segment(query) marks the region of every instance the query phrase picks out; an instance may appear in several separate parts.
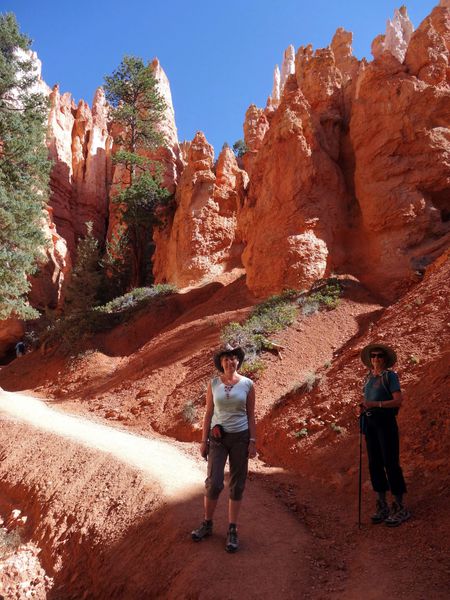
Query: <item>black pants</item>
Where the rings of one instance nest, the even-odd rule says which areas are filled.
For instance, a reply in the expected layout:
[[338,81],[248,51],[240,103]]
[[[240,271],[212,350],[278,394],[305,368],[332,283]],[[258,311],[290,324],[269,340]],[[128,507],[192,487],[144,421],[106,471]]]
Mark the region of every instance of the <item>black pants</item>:
[[365,434],[369,465],[369,469],[372,485],[375,492],[384,492],[390,489],[393,495],[401,495],[406,492],[406,486],[401,468],[399,462],[399,436],[396,418],[394,414],[385,412],[378,412],[374,409],[366,419],[366,429]]

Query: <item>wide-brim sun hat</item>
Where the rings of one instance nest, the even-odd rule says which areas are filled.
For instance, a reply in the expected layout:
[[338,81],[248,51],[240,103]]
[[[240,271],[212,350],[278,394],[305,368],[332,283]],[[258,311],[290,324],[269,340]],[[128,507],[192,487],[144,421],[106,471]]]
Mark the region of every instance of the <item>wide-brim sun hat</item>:
[[235,355],[238,359],[239,363],[237,368],[239,369],[244,361],[245,355],[244,350],[240,347],[233,347],[229,344],[219,349],[214,356],[214,364],[218,371],[224,372],[221,364],[221,360],[222,356],[227,355]]
[[364,347],[361,352],[360,356],[362,361],[370,370],[372,366],[370,355],[374,350],[381,350],[385,355],[385,362],[384,366],[388,368],[392,367],[397,361],[397,356],[395,351],[391,347],[384,344],[378,343],[371,343]]

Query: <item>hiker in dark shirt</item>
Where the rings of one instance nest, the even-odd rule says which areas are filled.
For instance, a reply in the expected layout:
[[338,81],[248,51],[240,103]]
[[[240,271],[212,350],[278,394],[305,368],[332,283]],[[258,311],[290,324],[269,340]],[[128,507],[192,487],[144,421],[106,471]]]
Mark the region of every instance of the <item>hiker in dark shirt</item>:
[[15,347],[16,353],[16,357],[20,357],[24,355],[25,353],[25,345],[23,341],[19,341],[16,345]]
[[[378,497],[376,501],[376,512],[371,518],[373,524],[383,523],[394,528],[410,518],[410,514],[403,504],[403,496],[406,491],[406,486],[399,460],[399,434],[396,417],[402,402],[402,396],[398,374],[390,369],[397,361],[395,350],[383,344],[370,344],[361,351],[361,360],[371,370],[365,381],[363,391],[364,395],[363,410],[363,430],[365,434],[369,465],[369,469],[372,486]],[[386,498],[386,493],[389,489],[394,499],[390,510]]]

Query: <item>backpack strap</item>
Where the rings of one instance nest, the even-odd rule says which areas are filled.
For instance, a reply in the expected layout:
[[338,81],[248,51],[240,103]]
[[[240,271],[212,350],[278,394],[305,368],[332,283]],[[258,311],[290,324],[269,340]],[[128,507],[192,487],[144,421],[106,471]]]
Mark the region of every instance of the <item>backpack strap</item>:
[[388,393],[392,398],[393,396],[389,386],[389,378],[388,371],[386,370],[382,372],[381,379],[382,384],[384,388]]

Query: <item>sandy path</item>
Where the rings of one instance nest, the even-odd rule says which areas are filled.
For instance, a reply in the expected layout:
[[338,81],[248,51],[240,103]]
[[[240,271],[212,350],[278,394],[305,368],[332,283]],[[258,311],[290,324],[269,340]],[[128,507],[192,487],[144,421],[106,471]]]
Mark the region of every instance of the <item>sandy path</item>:
[[312,598],[313,583],[310,561],[311,537],[305,528],[267,486],[267,480],[257,469],[250,474],[240,521],[241,550],[236,557],[224,551],[226,526],[226,489],[220,500],[212,538],[197,545],[190,540],[190,531],[201,520],[202,486],[205,475],[205,464],[162,439],[144,438],[56,410],[38,399],[8,392],[0,392],[0,480],[11,500],[30,517],[31,537],[43,550],[44,568],[55,578],[55,586],[48,598],[91,598],[130,600],[137,598],[197,599],[230,598],[277,598],[296,599],[301,589],[304,600]]
[[139,436],[68,414],[51,407],[41,400],[25,395],[0,391],[0,413],[4,414],[49,432],[72,439],[84,445],[107,453],[150,476],[152,480],[157,480],[165,494],[172,499],[192,488],[198,488],[204,474],[194,462],[173,445],[162,440]]

